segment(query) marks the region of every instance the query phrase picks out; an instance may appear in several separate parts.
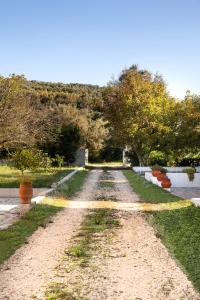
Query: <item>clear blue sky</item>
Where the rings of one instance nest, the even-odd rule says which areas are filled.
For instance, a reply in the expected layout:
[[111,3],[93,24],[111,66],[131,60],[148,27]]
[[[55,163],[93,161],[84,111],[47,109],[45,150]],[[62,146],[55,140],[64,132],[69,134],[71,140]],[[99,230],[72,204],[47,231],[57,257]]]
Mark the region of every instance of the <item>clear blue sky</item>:
[[173,96],[183,97],[187,89],[200,94],[200,0],[70,0],[0,0],[0,75],[7,75],[12,73],[23,74],[29,79],[48,81],[75,82],[105,85],[113,75],[117,77],[123,68],[136,64],[153,72],[160,72],[168,83],[168,88]]

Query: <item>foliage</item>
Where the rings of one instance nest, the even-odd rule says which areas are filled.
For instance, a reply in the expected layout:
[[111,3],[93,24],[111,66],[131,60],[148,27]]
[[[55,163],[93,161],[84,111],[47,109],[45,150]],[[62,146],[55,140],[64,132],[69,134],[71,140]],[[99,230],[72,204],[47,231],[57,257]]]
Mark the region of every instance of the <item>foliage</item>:
[[149,165],[153,165],[157,164],[161,166],[166,166],[167,162],[167,159],[165,153],[162,152],[157,150],[154,150],[150,152],[148,159],[148,163]]
[[136,153],[141,164],[143,164],[145,160],[145,155],[152,150],[156,149],[158,145],[158,140],[168,131],[168,127],[163,122],[163,115],[170,109],[170,105],[173,100],[169,98],[166,89],[166,85],[159,75],[154,76],[147,71],[139,70],[137,66],[133,66],[127,70],[124,70],[118,81],[110,83],[105,92],[105,102],[106,100],[105,112],[113,128],[116,137],[120,144],[130,146],[132,150]]
[[141,163],[140,162],[137,155],[133,150],[128,150],[130,151],[126,152],[126,154],[128,158],[128,159],[130,162],[132,166],[137,166]]
[[53,165],[58,167],[61,168],[64,164],[64,156],[58,155],[60,154],[55,154],[55,158],[52,159],[52,161]]
[[161,168],[161,166],[157,164],[154,165],[150,168],[153,170],[160,170]]
[[4,149],[9,147],[13,148],[19,145],[31,145],[42,140],[43,141],[54,138],[52,131],[52,124],[54,123],[55,115],[52,114],[50,110],[43,105],[37,101],[33,101],[28,93],[25,88],[26,81],[24,77],[20,76],[13,75],[7,78],[0,76],[0,148]]
[[167,169],[163,167],[160,167],[160,171],[162,174],[166,174],[167,173]]
[[[141,164],[146,163],[151,151],[161,151],[170,157],[178,158],[183,151],[187,151],[200,146],[200,132],[199,128],[200,118],[200,110],[196,108],[193,99],[187,98],[182,101],[179,101],[170,97],[167,92],[165,83],[161,77],[157,75],[153,75],[149,72],[145,70],[139,70],[135,65],[127,70],[124,70],[118,80],[110,83],[104,93],[105,108],[105,113],[113,129],[113,134],[120,145],[126,146],[130,146],[133,152],[135,152]],[[199,109],[200,106],[196,104]]]
[[159,170],[162,174],[166,174],[167,173],[167,169],[157,164],[154,165],[150,168],[153,170]]
[[40,150],[35,149],[31,149],[25,148],[26,149],[18,150],[12,153],[11,158],[11,166],[21,171],[22,175],[24,174],[24,171],[28,170],[35,171],[36,169],[43,168],[49,168],[51,165],[51,160],[46,153],[45,153]]
[[196,171],[196,169],[192,167],[188,167],[188,168],[183,169],[183,172],[187,173],[189,180],[189,181],[193,181],[194,180],[194,176]]
[[191,152],[185,155],[180,155],[180,157],[178,159],[177,164],[180,166],[194,166],[192,167],[199,166],[200,164],[200,151],[199,153],[197,149],[195,154],[195,152],[191,153]]

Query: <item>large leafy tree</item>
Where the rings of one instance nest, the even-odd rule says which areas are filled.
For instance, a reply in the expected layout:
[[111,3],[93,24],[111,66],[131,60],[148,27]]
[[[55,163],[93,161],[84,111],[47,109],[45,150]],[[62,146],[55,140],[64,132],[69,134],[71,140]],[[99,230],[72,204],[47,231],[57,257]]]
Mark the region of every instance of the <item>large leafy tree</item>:
[[113,129],[113,133],[118,142],[123,145],[129,145],[134,153],[136,153],[141,165],[147,160],[149,153],[153,150],[160,150],[169,155],[171,154],[175,159],[182,153],[186,153],[199,146],[200,136],[200,111],[199,98],[189,95],[182,101],[179,101],[170,97],[167,92],[165,83],[161,77],[157,75],[153,75],[147,71],[139,70],[134,64],[129,70],[124,70],[118,80],[109,84],[105,92],[105,111],[108,119]]
[[122,74],[117,81],[110,83],[105,91],[105,110],[107,117],[113,128],[114,135],[120,144],[125,145],[129,145],[136,154],[141,164],[145,163],[145,156],[152,149],[159,145],[159,138],[165,134],[169,129],[163,121],[163,116],[170,108],[171,104],[167,93],[165,83],[159,75],[154,76],[147,71],[140,70],[134,65],[130,69],[122,71]]

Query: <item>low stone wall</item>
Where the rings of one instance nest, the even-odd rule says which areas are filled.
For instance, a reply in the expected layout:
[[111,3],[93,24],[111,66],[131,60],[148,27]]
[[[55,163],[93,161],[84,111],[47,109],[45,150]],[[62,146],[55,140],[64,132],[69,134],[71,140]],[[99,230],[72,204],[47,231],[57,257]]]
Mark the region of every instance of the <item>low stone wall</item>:
[[194,176],[194,180],[192,181],[190,181],[187,174],[185,173],[172,173],[168,172],[167,175],[171,181],[172,185],[172,187],[178,187],[193,188],[200,187],[200,173],[195,173]]
[[[151,172],[151,167],[147,166],[141,166],[143,167],[138,166],[134,166],[136,167],[133,167],[133,171],[137,172],[135,173],[140,173]],[[163,167],[170,173],[179,173],[180,171],[180,174],[183,170],[184,169],[188,167]],[[198,174],[199,172],[200,174],[200,166],[199,166],[195,167],[195,168]]]
[[[170,173],[172,172],[167,172],[166,176],[170,179],[173,188],[178,187],[193,188],[200,187],[200,173],[195,173],[194,175],[194,179],[193,181],[189,181],[188,175],[185,173],[176,172]],[[161,186],[161,184],[157,179],[156,177],[152,176],[151,172],[145,172],[145,179],[146,179],[157,185]]]

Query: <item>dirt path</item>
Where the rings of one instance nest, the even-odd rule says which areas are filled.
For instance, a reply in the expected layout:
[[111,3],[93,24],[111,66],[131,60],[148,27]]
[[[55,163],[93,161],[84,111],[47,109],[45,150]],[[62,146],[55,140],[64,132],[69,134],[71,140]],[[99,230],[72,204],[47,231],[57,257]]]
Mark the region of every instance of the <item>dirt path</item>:
[[[0,268],[0,300],[27,300],[32,299],[32,295],[38,292],[50,279],[54,273],[54,269],[63,255],[64,251],[67,246],[69,241],[72,237],[76,233],[85,214],[85,210],[71,209],[68,208],[63,210],[52,219],[53,223],[50,223],[47,228],[39,228],[30,238],[27,244],[18,249],[14,255]],[[80,193],[76,199],[88,200],[92,197],[92,193],[98,181],[100,174],[101,173],[93,171],[91,172]]]
[[[86,262],[78,257],[74,261],[65,250],[78,242],[81,237],[79,233],[81,222],[87,214],[87,210],[67,208],[54,218],[54,223],[49,225],[46,229],[40,229],[29,239],[29,244],[24,246],[4,265],[0,275],[0,300],[29,300],[34,293],[36,299],[47,299],[44,295],[50,284],[54,284],[53,296],[58,296],[51,299],[81,300],[160,300],[199,300],[200,298],[185,275],[170,256],[165,248],[155,234],[153,229],[147,222],[143,213],[138,212],[114,211],[114,217],[119,220],[121,227],[95,233],[89,250],[90,255]],[[121,171],[100,172],[100,171],[91,173],[82,191],[75,200],[97,200],[129,202],[140,202],[138,196],[133,192]]]

